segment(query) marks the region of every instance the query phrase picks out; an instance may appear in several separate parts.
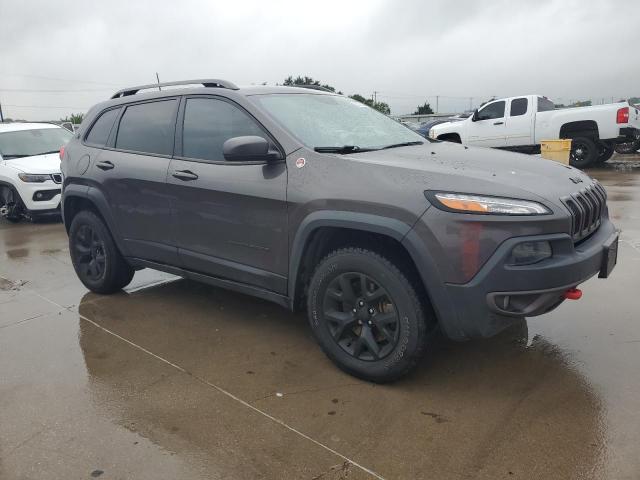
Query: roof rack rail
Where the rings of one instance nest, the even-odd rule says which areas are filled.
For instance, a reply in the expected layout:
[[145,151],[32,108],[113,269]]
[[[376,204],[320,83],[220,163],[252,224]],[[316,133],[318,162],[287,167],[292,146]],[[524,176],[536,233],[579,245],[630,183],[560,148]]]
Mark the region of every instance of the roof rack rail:
[[121,98],[126,96],[135,95],[138,91],[168,86],[191,85],[195,85],[200,84],[205,87],[218,88],[224,88],[234,90],[240,89],[233,83],[225,80],[217,79],[198,79],[196,80],[187,80],[170,82],[166,82],[130,87],[120,90],[111,96],[111,99]]
[[319,85],[307,84],[297,84],[295,85],[287,85],[289,86],[301,88],[305,88],[315,90],[323,91],[331,93],[335,93],[336,92],[330,89]]

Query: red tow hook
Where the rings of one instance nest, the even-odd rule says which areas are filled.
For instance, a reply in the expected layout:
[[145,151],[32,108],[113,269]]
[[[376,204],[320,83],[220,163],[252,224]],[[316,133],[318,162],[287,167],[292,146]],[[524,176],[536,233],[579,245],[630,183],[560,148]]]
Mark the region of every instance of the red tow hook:
[[576,288],[572,288],[567,290],[564,294],[564,298],[570,300],[579,300],[582,296],[582,291]]

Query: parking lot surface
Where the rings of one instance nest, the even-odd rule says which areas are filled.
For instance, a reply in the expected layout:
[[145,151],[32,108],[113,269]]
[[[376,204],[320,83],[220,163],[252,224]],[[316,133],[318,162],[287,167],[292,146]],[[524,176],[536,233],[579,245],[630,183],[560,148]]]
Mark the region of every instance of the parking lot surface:
[[522,322],[495,338],[458,344],[437,337],[416,372],[400,382],[382,386],[363,382],[336,370],[313,341],[304,314],[293,314],[267,302],[147,270],[139,271],[127,291],[108,297],[89,293],[75,277],[69,258],[65,231],[61,223],[0,223],[0,479],[65,478],[206,479],[469,478],[589,478],[636,479],[640,477],[640,335],[638,288],[640,281],[640,156],[611,160],[605,167],[589,171],[608,189],[610,214],[622,232],[618,265],[608,281],[593,279],[582,285],[583,299],[566,303],[549,314]]

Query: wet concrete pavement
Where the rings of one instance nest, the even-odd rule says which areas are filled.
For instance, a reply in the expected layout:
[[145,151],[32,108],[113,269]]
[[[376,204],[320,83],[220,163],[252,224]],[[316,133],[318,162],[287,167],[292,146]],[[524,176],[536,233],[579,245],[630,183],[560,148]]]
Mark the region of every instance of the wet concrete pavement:
[[523,322],[493,339],[458,344],[438,338],[416,372],[396,384],[381,386],[359,381],[335,369],[315,345],[302,314],[293,314],[266,302],[146,270],[139,272],[125,292],[105,298],[88,292],[76,278],[69,260],[65,231],[59,223],[13,225],[0,221],[0,479],[64,478],[147,479],[235,478],[239,479],[482,478],[583,478],[640,479],[640,328],[638,290],[640,276],[640,156],[589,171],[608,189],[610,212],[622,233],[619,263],[610,280],[588,280],[582,301],[566,303],[552,313]]

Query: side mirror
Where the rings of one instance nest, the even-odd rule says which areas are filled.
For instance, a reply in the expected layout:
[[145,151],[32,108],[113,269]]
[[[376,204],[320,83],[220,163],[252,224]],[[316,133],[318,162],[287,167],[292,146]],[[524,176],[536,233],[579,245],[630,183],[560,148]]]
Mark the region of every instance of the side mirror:
[[476,122],[478,119],[478,109],[475,109],[471,117],[471,121],[474,122]]
[[270,143],[265,138],[258,136],[242,136],[230,138],[223,143],[223,154],[226,161],[270,161],[282,159],[280,152],[276,150],[270,150]]

